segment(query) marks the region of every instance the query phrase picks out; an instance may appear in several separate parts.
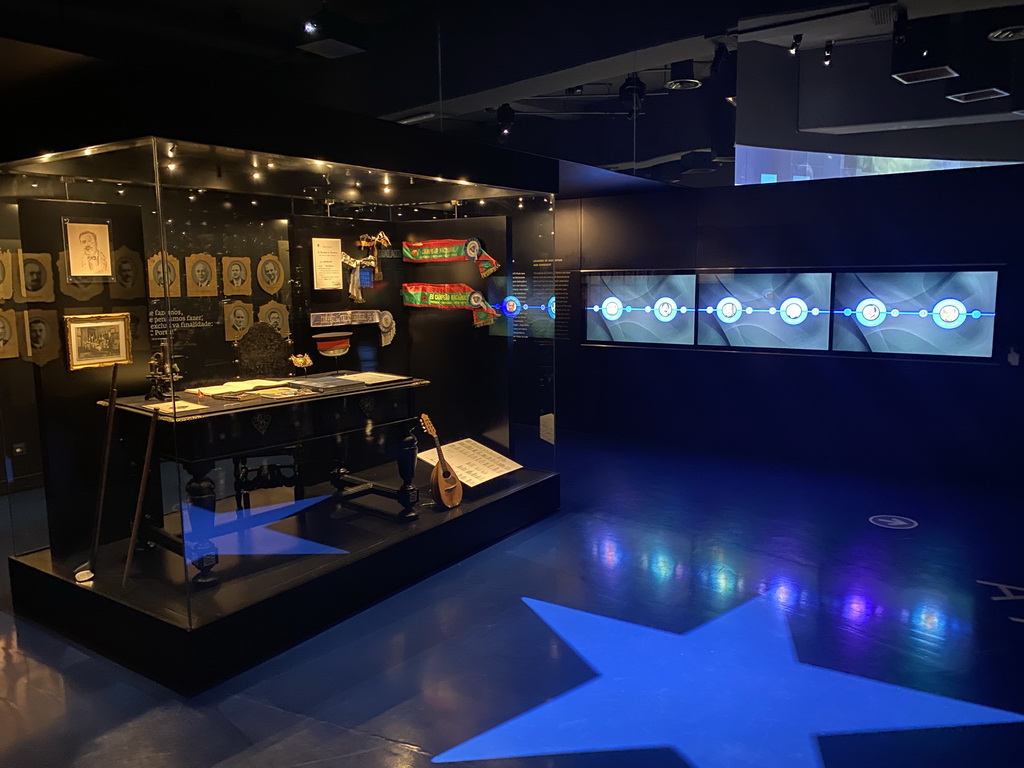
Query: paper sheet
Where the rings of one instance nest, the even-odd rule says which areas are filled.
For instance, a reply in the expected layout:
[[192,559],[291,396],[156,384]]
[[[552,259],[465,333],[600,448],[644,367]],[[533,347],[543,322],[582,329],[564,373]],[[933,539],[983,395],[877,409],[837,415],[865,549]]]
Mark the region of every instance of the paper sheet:
[[160,412],[166,414],[174,414],[188,411],[205,410],[209,406],[182,401],[166,401],[168,402],[148,403],[142,404],[140,407]]
[[237,392],[247,391],[262,387],[278,387],[282,385],[282,380],[270,380],[254,379],[256,380],[236,381],[230,381],[220,385],[213,385],[186,389],[185,392],[198,395],[209,396]]
[[[465,439],[449,444],[442,444],[443,455],[465,487],[471,487],[521,468],[521,465],[471,439]],[[418,458],[425,461],[432,466],[438,461],[436,448],[419,453]]]
[[361,372],[341,375],[337,378],[347,381],[358,382],[368,385],[388,383],[398,381],[406,381],[412,377],[375,372]]

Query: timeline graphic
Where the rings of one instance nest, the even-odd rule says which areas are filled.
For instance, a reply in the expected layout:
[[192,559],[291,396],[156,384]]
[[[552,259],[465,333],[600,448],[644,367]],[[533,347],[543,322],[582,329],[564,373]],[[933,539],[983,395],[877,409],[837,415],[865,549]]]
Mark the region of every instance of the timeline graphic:
[[501,309],[504,315],[508,318],[514,318],[532,309],[545,311],[551,319],[554,319],[556,314],[556,300],[554,296],[550,297],[547,301],[541,304],[530,305],[522,301],[514,295],[509,295],[504,298],[501,305]]

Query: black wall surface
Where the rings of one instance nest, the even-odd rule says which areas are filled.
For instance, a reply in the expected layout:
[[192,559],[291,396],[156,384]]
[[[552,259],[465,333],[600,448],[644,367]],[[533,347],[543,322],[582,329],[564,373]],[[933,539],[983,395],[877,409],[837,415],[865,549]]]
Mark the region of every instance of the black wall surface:
[[1009,346],[1022,347],[1020,249],[1015,231],[1024,167],[996,168],[695,191],[668,191],[654,195],[560,201],[555,252],[584,269],[804,268],[1001,266],[994,357],[980,362],[826,353],[782,353],[686,348],[645,348],[584,345],[578,280],[574,289],[570,339],[560,341],[557,359],[558,426],[597,433],[609,439],[639,439],[665,445],[686,455],[706,454],[891,475],[915,475],[967,481],[1010,482],[1019,472],[1024,434],[1021,369],[1006,362]]

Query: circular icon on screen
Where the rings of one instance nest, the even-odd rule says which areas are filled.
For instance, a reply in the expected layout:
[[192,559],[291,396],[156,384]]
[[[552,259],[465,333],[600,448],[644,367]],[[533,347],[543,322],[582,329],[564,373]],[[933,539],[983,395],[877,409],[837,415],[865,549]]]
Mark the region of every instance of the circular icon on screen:
[[614,321],[620,318],[623,312],[623,306],[621,301],[615,297],[609,297],[601,304],[601,312],[605,319],[609,321]]
[[520,313],[522,308],[519,300],[514,296],[506,296],[502,303],[502,310],[504,315],[509,318],[514,318]]
[[787,299],[781,304],[780,311],[780,316],[783,321],[791,325],[797,325],[803,322],[808,316],[808,308],[806,304],[802,299],[794,297]]
[[661,322],[670,322],[676,315],[678,308],[675,301],[669,297],[661,297],[653,305],[654,316]]
[[884,304],[879,300],[875,298],[868,298],[859,303],[855,311],[855,315],[858,322],[865,327],[874,327],[883,322],[887,314],[887,310]]
[[967,317],[967,310],[964,304],[958,300],[950,298],[941,301],[936,304],[933,310],[932,315],[934,321],[940,328],[947,329],[955,329],[964,323]]
[[742,307],[739,301],[733,297],[726,297],[721,300],[716,307],[716,311],[720,321],[727,323],[734,323],[740,318],[742,311]]
[[552,295],[547,303],[545,308],[548,314],[551,319],[555,319],[556,313],[556,299]]

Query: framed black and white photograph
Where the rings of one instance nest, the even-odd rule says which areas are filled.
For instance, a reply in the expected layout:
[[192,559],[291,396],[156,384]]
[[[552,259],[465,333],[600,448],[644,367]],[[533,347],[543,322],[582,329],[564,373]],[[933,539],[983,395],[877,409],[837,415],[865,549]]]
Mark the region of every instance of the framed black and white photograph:
[[164,297],[181,298],[181,272],[179,260],[172,255],[166,255],[159,253],[149,257],[147,264],[147,270],[149,294],[151,298],[160,298]]
[[283,303],[272,301],[261,306],[258,313],[258,320],[268,324],[283,337],[287,338],[290,334],[289,319],[289,313],[288,309]]
[[113,279],[113,265],[109,219],[78,219],[63,217],[65,251],[68,256],[68,280],[82,280],[109,281]]
[[32,303],[37,302],[48,303],[54,301],[53,256],[48,253],[27,253],[19,251],[17,260],[19,276],[17,287],[19,292],[14,299],[21,303]]
[[222,270],[223,290],[225,296],[248,296],[252,294],[252,277],[251,260],[247,257],[223,257],[221,264]]
[[132,363],[132,354],[130,317],[128,313],[109,314],[70,315],[65,317],[69,370],[75,370]]
[[277,256],[272,254],[266,254],[260,258],[257,268],[257,279],[260,286],[267,294],[275,294],[282,288],[284,281],[284,274],[281,262]]
[[19,339],[17,329],[16,312],[12,309],[0,311],[0,359],[16,358],[19,354]]
[[235,341],[243,337],[253,323],[253,305],[239,301],[234,301],[224,305],[224,328],[226,341]]
[[140,254],[122,245],[114,254],[113,259],[114,276],[109,286],[110,297],[117,299],[142,299],[145,295],[146,277]]
[[215,258],[206,252],[188,255],[185,260],[187,295],[194,297],[214,297],[218,295],[218,289]]
[[8,250],[0,250],[0,301],[9,300],[13,297],[13,282],[12,252]]
[[60,329],[58,323],[58,314],[56,310],[47,310],[31,309],[22,313],[22,322],[21,331],[25,340],[20,352],[22,359],[30,361],[39,366],[45,365],[58,357],[60,352]]

